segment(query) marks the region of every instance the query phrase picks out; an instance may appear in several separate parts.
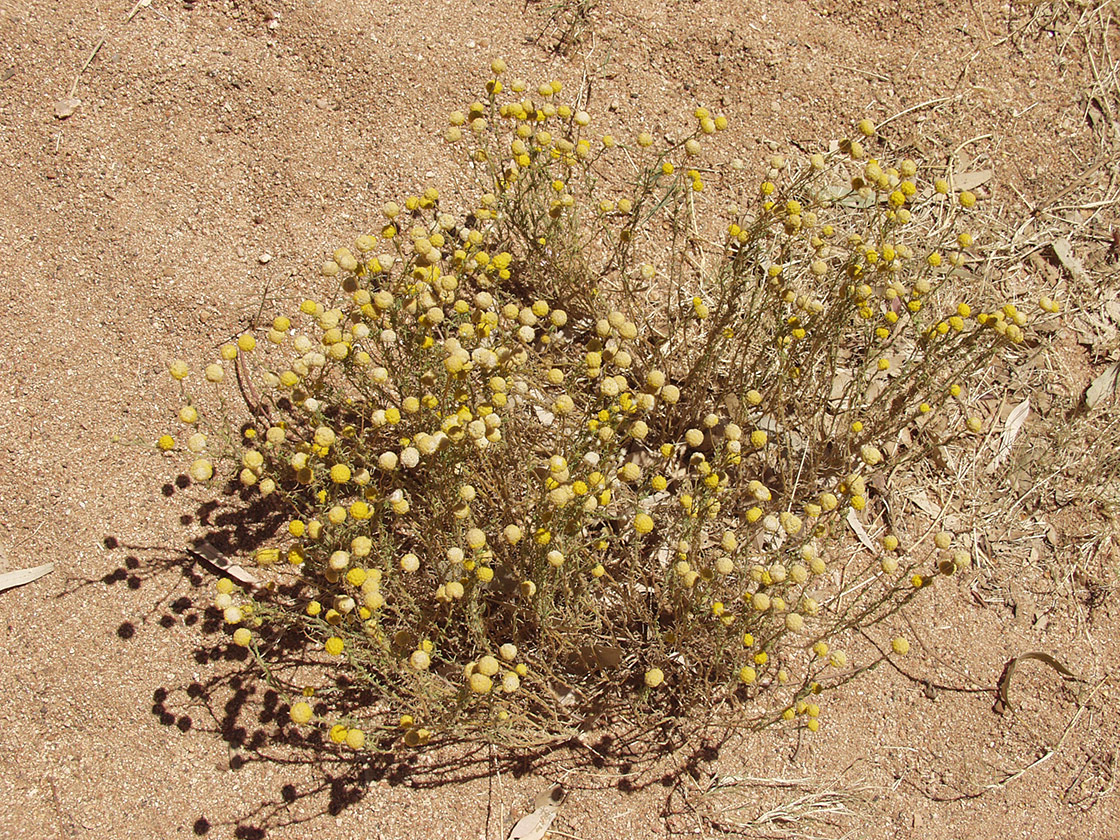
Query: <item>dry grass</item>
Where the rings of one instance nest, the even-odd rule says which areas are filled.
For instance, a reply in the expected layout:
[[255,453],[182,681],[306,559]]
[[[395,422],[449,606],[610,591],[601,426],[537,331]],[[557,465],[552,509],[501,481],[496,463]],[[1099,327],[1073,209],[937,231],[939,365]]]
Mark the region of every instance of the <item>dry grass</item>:
[[874,789],[863,781],[841,777],[826,781],[803,778],[770,778],[730,775],[714,778],[707,789],[696,796],[693,805],[712,827],[723,831],[748,833],[751,837],[792,838],[832,838],[856,836],[863,812],[874,795]]

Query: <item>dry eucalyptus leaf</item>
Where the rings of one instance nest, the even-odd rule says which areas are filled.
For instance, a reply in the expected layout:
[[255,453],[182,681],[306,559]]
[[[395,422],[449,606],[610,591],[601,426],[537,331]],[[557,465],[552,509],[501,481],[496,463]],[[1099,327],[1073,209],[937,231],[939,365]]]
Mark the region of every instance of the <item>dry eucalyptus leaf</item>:
[[1037,252],[1030,254],[1028,259],[1032,266],[1037,270],[1042,273],[1049,282],[1054,283],[1060,279],[1060,273],[1057,268],[1042,258]]
[[1025,660],[1036,660],[1047,664],[1065,678],[1080,682],[1084,681],[1049,653],[1038,651],[1031,651],[1012,658],[1007,663],[997,685],[997,697],[992,710],[1001,715],[1011,709],[1009,694],[1011,680],[1019,662]]
[[541,425],[548,427],[551,426],[555,418],[554,414],[541,406],[534,403],[533,409]]
[[551,426],[555,419],[555,415],[545,407],[548,403],[546,396],[538,390],[533,390],[528,393],[532,400],[532,408],[537,418],[541,425],[547,427]]
[[508,836],[508,840],[540,840],[544,837],[557,815],[565,796],[565,791],[561,785],[556,785],[536,797],[533,803],[535,810],[523,817],[516,823]]
[[189,553],[201,559],[211,566],[238,582],[252,588],[259,586],[258,579],[238,565],[233,563],[208,542],[203,541],[187,549]]
[[993,170],[989,169],[982,169],[953,175],[953,184],[956,189],[961,190],[972,190],[990,180],[993,176]]
[[1115,325],[1120,326],[1120,301],[1116,300],[1109,300],[1104,303],[1104,309],[1109,318]]
[[1088,409],[1093,409],[1105,399],[1111,395],[1115,394],[1120,384],[1120,361],[1111,365],[1101,374],[1095,378],[1085,393],[1085,404]]
[[859,540],[867,549],[873,553],[876,551],[876,546],[867,533],[863,525],[858,518],[854,509],[849,507],[847,515],[847,522]]
[[920,489],[913,493],[908,494],[907,498],[917,507],[932,519],[937,519],[941,514],[941,507],[931,502],[925,490]]
[[849,370],[845,368],[837,368],[832,378],[829,400],[829,406],[835,410],[839,410],[846,407],[843,400],[849,383],[853,380],[853,376]]
[[0,575],[0,591],[27,584],[54,571],[54,563],[47,563],[39,566],[8,572]]
[[1073,278],[1079,281],[1089,281],[1080,260],[1073,254],[1073,247],[1069,239],[1062,237],[1052,242],[1052,249],[1063,266]]
[[985,470],[988,475],[993,474],[1008,455],[1029,414],[1029,398],[1015,407],[1007,417],[997,453],[995,457]]
[[622,664],[623,652],[620,646],[593,644],[580,647],[577,661],[572,663],[572,667],[582,673],[589,673],[593,671],[617,669]]

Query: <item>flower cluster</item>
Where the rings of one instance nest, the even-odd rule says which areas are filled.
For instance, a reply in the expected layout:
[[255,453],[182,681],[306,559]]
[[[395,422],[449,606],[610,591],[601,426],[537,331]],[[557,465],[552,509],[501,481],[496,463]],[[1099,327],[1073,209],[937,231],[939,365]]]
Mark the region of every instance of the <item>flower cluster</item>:
[[[239,599],[224,580],[215,599],[240,646],[295,625],[304,628],[323,667],[340,667],[376,690],[383,705],[363,712],[399,727],[407,744],[423,744],[435,731],[517,738],[563,735],[590,716],[712,709],[758,724],[794,720],[814,732],[820,724],[816,696],[855,673],[843,649],[849,631],[884,622],[937,576],[968,566],[970,556],[943,533],[928,550],[908,550],[894,533],[880,532],[878,552],[845,551],[847,519],[875,522],[890,472],[928,460],[932,448],[974,440],[981,422],[970,414],[970,385],[997,357],[1025,341],[1027,318],[1015,305],[954,298],[953,270],[969,262],[979,234],[967,227],[977,197],[919,177],[918,163],[870,158],[865,132],[799,165],[774,155],[762,179],[730,188],[707,213],[723,230],[714,249],[694,235],[706,142],[728,122],[699,107],[690,136],[666,148],[642,132],[631,142],[593,131],[590,114],[560,101],[561,84],[504,83],[504,64],[495,61],[487,97],[451,115],[446,140],[460,150],[482,187],[469,214],[451,215],[434,188],[384,207],[379,225],[320,266],[335,292],[239,336],[197,375],[179,360],[169,368],[185,395],[179,416],[195,482],[225,474],[288,513],[286,530],[255,554],[258,565],[295,585]],[[323,723],[336,743],[362,746],[361,712],[297,701],[289,714],[295,724]],[[237,380],[247,408],[243,418],[201,409]],[[603,178],[624,155],[639,165],[631,184]],[[910,645],[897,637],[887,646],[901,656]],[[160,449],[180,448],[165,434]]]

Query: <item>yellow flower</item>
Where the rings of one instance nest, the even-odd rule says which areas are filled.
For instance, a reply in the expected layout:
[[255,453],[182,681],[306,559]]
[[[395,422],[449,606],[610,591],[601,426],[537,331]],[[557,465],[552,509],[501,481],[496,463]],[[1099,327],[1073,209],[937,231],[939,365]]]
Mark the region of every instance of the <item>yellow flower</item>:
[[647,514],[643,512],[637,515],[634,520],[634,527],[637,532],[642,535],[650,533],[654,527],[654,520]]
[[331,637],[326,642],[324,647],[327,653],[333,656],[338,656],[344,651],[344,641],[338,637]]
[[651,668],[645,673],[644,678],[645,685],[650,688],[656,688],[664,682],[664,672],[659,668]]
[[289,717],[292,722],[300,725],[308,723],[311,719],[313,715],[313,711],[310,705],[302,700],[292,705],[289,713]]

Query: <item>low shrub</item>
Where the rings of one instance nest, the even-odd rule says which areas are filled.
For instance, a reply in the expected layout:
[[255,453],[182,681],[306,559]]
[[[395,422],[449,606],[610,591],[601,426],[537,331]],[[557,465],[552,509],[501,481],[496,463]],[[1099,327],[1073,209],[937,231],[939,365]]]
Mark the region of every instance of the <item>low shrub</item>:
[[[974,388],[1002,356],[1013,360],[1026,336],[1027,316],[1012,303],[962,295],[961,279],[985,233],[974,228],[976,197],[921,173],[916,161],[873,159],[866,146],[882,147],[869,121],[832,150],[794,161],[775,154],[758,180],[737,161],[719,166],[705,154],[727,120],[700,107],[686,139],[661,144],[645,133],[626,141],[594,132],[590,115],[563,100],[560,84],[505,84],[504,64],[495,61],[486,97],[451,115],[446,138],[479,188],[472,210],[452,215],[433,189],[384,206],[382,223],[321,266],[335,291],[236,338],[197,377],[179,360],[170,369],[183,388],[182,422],[195,482],[229,475],[289,521],[254,557],[272,586],[246,592],[222,580],[217,598],[235,643],[252,647],[268,679],[290,697],[293,722],[326,727],[334,741],[360,747],[369,729],[396,728],[409,745],[443,733],[526,745],[566,737],[590,726],[677,721],[818,728],[819,695],[879,661],[851,662],[844,651],[855,630],[879,629],[892,656],[906,654],[906,638],[889,639],[890,617],[936,579],[970,565],[970,553],[947,532],[922,542],[884,509],[891,481],[974,449],[983,425],[969,410]],[[323,677],[317,701],[300,700],[291,658],[270,662],[271,640],[295,629]],[[372,707],[343,708],[327,676],[339,673],[373,691]]]

